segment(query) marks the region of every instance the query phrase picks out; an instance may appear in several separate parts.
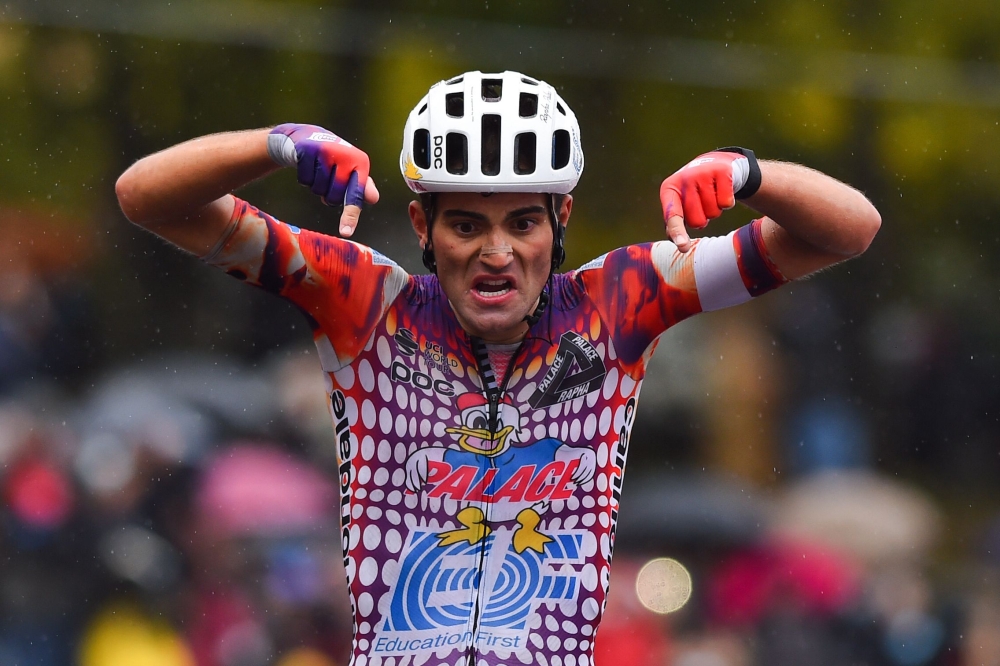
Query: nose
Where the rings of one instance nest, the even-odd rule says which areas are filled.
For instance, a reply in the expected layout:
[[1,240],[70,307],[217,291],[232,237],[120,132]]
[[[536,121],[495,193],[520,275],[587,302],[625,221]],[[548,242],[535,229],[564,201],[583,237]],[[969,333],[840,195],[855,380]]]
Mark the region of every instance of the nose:
[[502,233],[494,232],[488,235],[480,251],[479,257],[482,262],[488,266],[494,268],[502,268],[508,265],[513,259],[513,249]]

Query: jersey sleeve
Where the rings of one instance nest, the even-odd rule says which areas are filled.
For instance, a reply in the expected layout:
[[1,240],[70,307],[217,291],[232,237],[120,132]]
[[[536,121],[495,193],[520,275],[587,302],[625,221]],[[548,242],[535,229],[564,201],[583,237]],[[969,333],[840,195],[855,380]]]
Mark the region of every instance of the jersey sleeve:
[[669,327],[699,312],[715,310],[745,302],[787,282],[767,253],[761,233],[762,220],[758,219],[725,236],[698,238],[691,251],[682,254],[670,240],[630,246],[615,250],[581,267],[575,275],[611,330],[617,352],[627,367],[644,364],[652,350],[651,343]]
[[362,350],[379,321],[410,278],[404,270],[386,257],[363,245],[288,225],[237,198],[232,220],[222,238],[203,260],[237,278],[287,299],[297,305],[309,320],[324,370],[334,372],[349,364]]

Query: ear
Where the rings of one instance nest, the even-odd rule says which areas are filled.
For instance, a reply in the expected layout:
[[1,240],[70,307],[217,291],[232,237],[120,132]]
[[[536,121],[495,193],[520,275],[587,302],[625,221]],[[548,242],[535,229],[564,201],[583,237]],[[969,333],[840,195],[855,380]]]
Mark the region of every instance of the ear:
[[410,201],[408,208],[408,212],[413,229],[418,239],[421,249],[425,249],[429,240],[428,225],[424,211],[419,201]]
[[559,223],[565,228],[568,224],[569,219],[571,215],[573,204],[573,196],[566,194],[563,199],[558,214]]

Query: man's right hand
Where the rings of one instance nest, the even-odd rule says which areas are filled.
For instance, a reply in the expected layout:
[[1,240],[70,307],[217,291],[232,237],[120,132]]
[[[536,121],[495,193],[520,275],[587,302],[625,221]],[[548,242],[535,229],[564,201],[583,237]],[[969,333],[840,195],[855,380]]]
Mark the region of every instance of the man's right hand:
[[365,202],[375,204],[379,198],[379,193],[369,175],[370,163],[368,155],[351,144],[323,128],[315,125],[288,123],[275,127],[268,136],[267,148],[270,156],[279,165],[297,168],[298,181],[320,197],[328,206],[344,205],[340,223],[341,236],[350,237],[356,228],[362,206]]

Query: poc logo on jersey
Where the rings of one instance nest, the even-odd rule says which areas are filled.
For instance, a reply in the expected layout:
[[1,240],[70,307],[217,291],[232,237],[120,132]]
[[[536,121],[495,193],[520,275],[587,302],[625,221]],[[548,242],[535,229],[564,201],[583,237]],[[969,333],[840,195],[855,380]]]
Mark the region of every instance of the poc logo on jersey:
[[[443,547],[439,546],[438,530],[417,527],[409,533],[397,579],[391,589],[391,602],[369,651],[370,656],[422,655],[449,649],[464,650],[473,645],[481,652],[513,652],[529,648],[527,620],[540,604],[548,602],[576,602],[580,586],[580,573],[562,565],[584,565],[582,550],[585,531],[567,530],[554,534],[554,540],[546,545],[544,554],[529,550],[518,555],[512,545],[512,532],[501,528],[485,539],[485,546],[490,553],[486,570],[480,568],[482,544],[459,543]],[[479,603],[479,625],[474,633],[468,626]]]
[[439,379],[435,379],[428,374],[417,370],[412,370],[399,361],[394,361],[391,367],[391,373],[392,381],[410,384],[418,388],[425,390],[432,390],[441,395],[448,396],[452,396],[456,393],[453,384],[447,380]]

